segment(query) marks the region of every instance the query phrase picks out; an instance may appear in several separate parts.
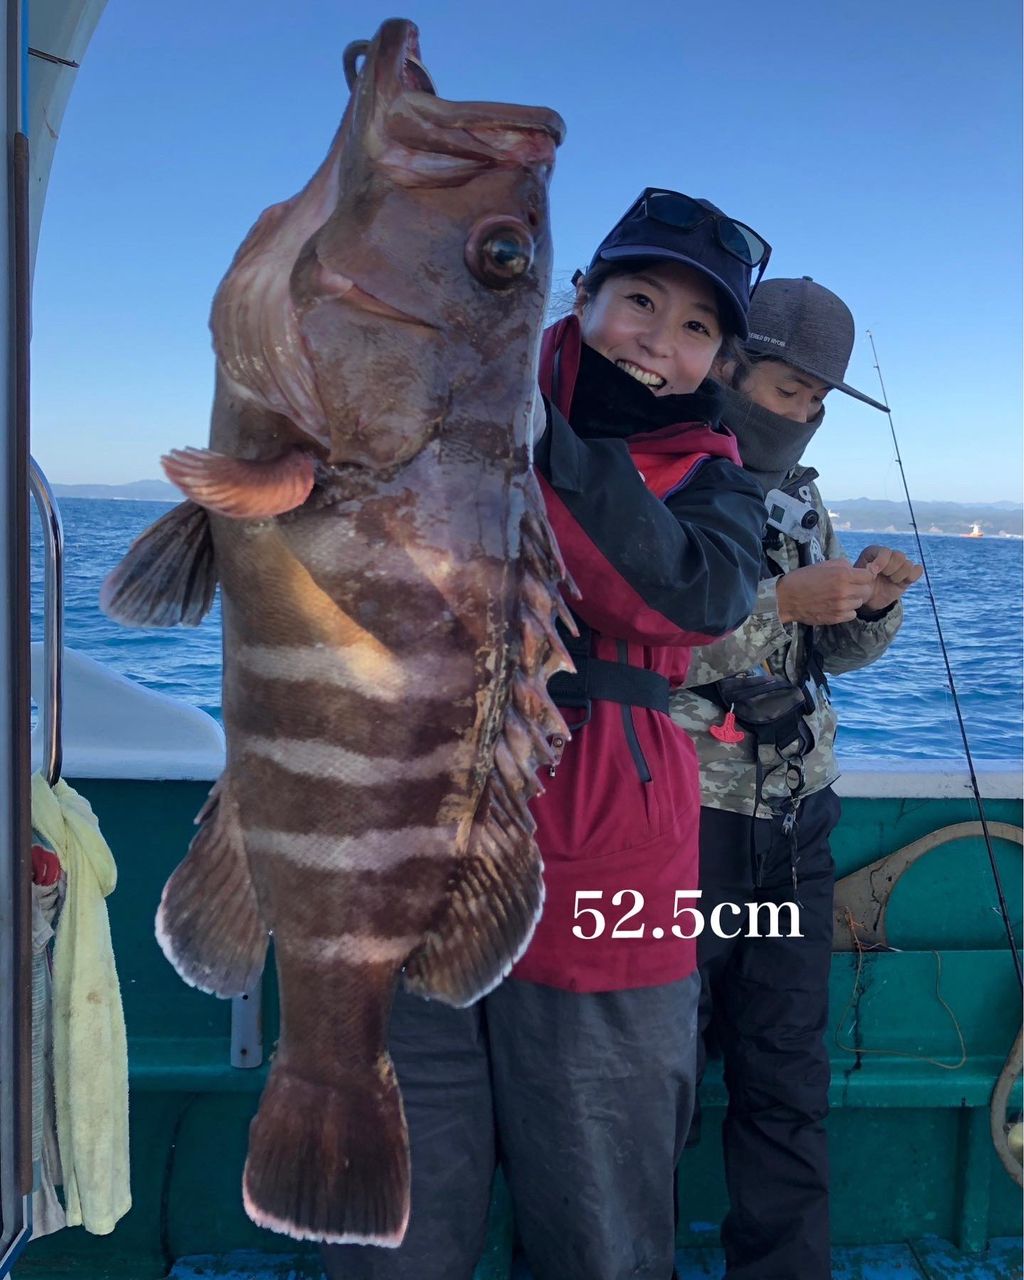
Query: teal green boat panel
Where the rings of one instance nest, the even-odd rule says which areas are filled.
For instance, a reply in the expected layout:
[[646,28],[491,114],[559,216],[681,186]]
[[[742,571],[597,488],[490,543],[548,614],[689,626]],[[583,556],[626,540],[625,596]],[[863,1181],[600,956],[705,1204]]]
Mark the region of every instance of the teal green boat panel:
[[[1020,1193],[995,1156],[988,1133],[988,1096],[1020,1023],[1020,1006],[982,841],[964,839],[926,855],[896,887],[889,916],[890,942],[902,950],[867,954],[841,953],[833,958],[832,1113],[829,1121],[838,1276],[848,1277],[917,1276],[1020,1277],[988,1241],[1021,1232]],[[78,1227],[32,1243],[14,1273],[24,1280],[71,1275],[149,1280],[169,1275],[189,1280],[204,1266],[209,1277],[316,1276],[315,1258],[288,1239],[257,1229],[244,1214],[239,1188],[248,1128],[267,1069],[241,1070],[229,1066],[230,1004],[188,989],[164,959],[153,936],[153,920],[164,880],[184,854],[209,785],[201,783],[84,781],[72,783],[90,800],[119,865],[119,884],[108,902],[129,1035],[133,1208],[110,1237],[90,1237]],[[850,798],[834,842],[838,874],[845,874],[942,826],[975,819],[971,801]],[[680,1172],[685,1276],[721,1274],[693,1267],[716,1266],[717,1223],[724,1211],[719,1131],[725,1098],[713,1068],[706,1083],[704,1139],[685,1156]],[[476,1280],[508,1280],[514,1230],[506,1190],[496,1184],[488,1251]],[[1021,851],[1001,841],[998,850],[1015,923],[1020,924]],[[268,973],[264,993],[265,1053],[269,1056],[277,1023],[276,985]],[[989,818],[1020,825],[1020,801],[989,801]],[[872,1250],[894,1242],[903,1251],[879,1256],[877,1271]],[[222,1269],[239,1251],[246,1251],[242,1272]],[[952,1070],[960,1054],[958,1026],[969,1055],[965,1065]],[[900,1271],[907,1257],[917,1269]]]
[[186,986],[163,956],[154,936],[154,921],[164,882],[183,857],[195,832],[194,819],[210,790],[208,783],[88,780],[71,782],[91,803],[118,866],[118,885],[107,901],[129,1038],[155,1036],[169,1043],[182,1034],[193,1038],[230,1036],[230,1005]]

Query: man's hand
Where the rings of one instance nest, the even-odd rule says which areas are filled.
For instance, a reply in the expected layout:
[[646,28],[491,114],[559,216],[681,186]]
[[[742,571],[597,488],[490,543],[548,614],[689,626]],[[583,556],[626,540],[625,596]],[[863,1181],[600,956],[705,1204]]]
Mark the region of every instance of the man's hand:
[[862,551],[856,562],[857,568],[874,568],[877,572],[872,593],[862,606],[864,611],[870,613],[882,612],[899,599],[908,587],[922,576],[923,567],[912,562],[902,551],[872,544]]
[[878,571],[873,562],[869,567],[852,566],[846,559],[836,559],[795,569],[779,578],[777,592],[779,618],[784,624],[796,621],[804,624],[821,625],[851,621],[875,592]]

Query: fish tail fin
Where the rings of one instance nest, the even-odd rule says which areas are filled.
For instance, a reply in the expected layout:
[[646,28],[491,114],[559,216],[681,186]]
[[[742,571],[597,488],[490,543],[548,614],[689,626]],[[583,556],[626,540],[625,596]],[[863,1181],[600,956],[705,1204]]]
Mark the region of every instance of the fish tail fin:
[[292,1073],[279,1059],[274,1063],[256,1115],[250,1127],[249,1150],[243,1177],[243,1198],[247,1214],[257,1225],[299,1239],[396,1247],[403,1240],[408,1220],[410,1167],[406,1122],[394,1069],[389,1056],[383,1051],[374,1067],[342,1076],[333,1086]]
[[121,561],[103,582],[100,595],[101,610],[114,620],[128,626],[168,627],[179,624],[197,626],[213,604],[217,580],[213,545],[207,512],[193,501],[186,501],[173,508],[139,536]]
[[238,812],[223,775],[196,819],[199,829],[186,855],[165,885],[156,919],[156,937],[166,956],[186,983],[222,997],[239,996],[252,989],[260,977],[266,958],[268,932],[261,918],[246,855]]

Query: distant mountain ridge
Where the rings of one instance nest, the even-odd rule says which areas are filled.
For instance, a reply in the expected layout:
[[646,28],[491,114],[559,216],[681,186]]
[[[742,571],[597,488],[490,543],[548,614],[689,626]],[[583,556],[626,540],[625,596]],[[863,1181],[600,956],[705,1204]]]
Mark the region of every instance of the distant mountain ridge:
[[177,502],[182,500],[182,493],[163,479],[142,480],[121,484],[52,484],[55,496],[59,498],[85,498],[89,499],[159,501]]
[[[1024,504],[1004,501],[993,503],[964,503],[940,501],[915,501],[914,508],[919,530],[923,533],[938,533],[950,535],[969,534],[976,523],[982,535],[995,537],[1000,535],[1021,536],[1024,532]],[[906,502],[863,498],[827,501],[837,531],[903,532],[912,529]]]

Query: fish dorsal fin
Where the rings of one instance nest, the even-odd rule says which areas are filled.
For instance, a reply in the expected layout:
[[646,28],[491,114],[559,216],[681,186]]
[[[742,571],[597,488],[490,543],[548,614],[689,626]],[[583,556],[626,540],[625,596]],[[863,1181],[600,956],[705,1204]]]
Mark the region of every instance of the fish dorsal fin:
[[197,626],[212,606],[217,583],[213,544],[207,512],[193,501],[186,501],[174,507],[139,536],[121,561],[104,581],[100,594],[100,607],[107,616],[127,626],[169,627],[179,624]]
[[461,1008],[497,986],[528,946],[543,905],[542,860],[533,835],[536,825],[527,805],[542,789],[537,770],[554,761],[549,735],[569,736],[564,720],[547,693],[547,680],[558,670],[571,669],[571,662],[554,625],[555,615],[570,619],[558,588],[567,578],[543,512],[542,497],[531,484],[531,504],[522,525],[524,575],[520,603],[520,666],[513,676],[503,720],[494,747],[494,763],[477,806],[465,853],[457,862],[446,911],[405,965],[404,980],[408,990]]

